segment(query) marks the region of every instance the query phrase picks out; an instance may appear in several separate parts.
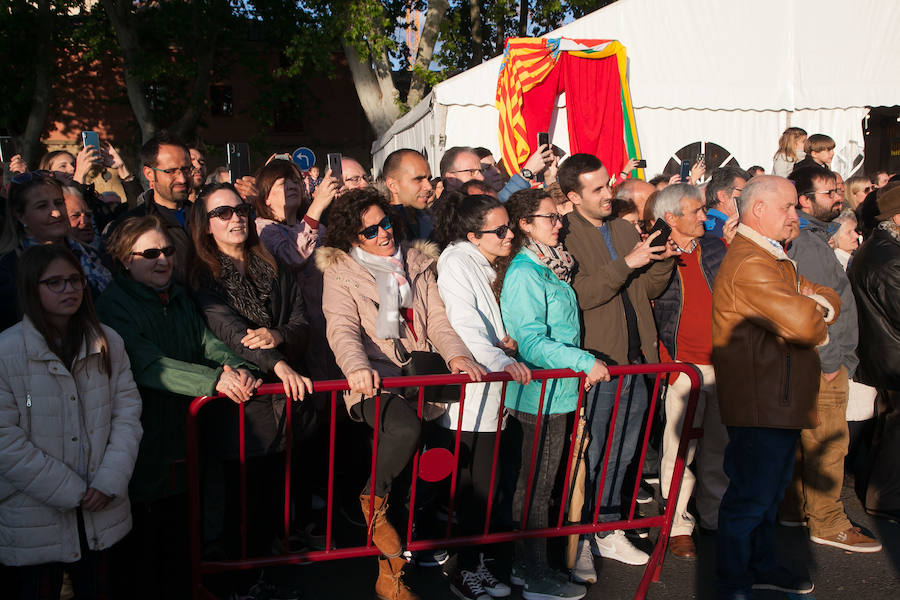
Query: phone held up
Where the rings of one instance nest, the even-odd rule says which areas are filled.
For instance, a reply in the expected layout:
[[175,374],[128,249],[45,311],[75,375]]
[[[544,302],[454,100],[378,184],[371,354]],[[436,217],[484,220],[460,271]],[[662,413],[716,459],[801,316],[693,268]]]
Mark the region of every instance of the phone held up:
[[328,168],[331,172],[331,176],[335,177],[339,182],[342,181],[342,154],[338,153],[329,153],[327,156],[327,162]]
[[650,246],[655,247],[665,246],[671,233],[671,228],[663,219],[658,218],[651,229],[648,233],[648,237],[653,235],[654,232],[660,232],[658,236],[651,241]]
[[250,175],[249,143],[226,143],[227,161],[227,166],[229,173],[229,179],[231,183],[234,183],[243,177]]
[[688,160],[681,160],[680,179],[681,183],[688,183],[690,179],[691,162]]
[[[537,143],[538,147],[545,146],[543,145],[549,146],[550,143],[549,132],[537,132]],[[535,180],[540,183],[544,183],[544,171],[536,174]]]
[[0,136],[0,163],[6,164],[11,162],[12,157],[17,153],[13,138],[8,136]]

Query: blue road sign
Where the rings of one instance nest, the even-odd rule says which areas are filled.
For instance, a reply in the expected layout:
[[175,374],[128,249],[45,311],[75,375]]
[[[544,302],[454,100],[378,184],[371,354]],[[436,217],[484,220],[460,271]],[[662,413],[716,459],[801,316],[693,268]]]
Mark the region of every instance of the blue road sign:
[[292,154],[292,160],[300,169],[306,171],[316,164],[316,158],[314,152],[308,148],[304,147],[298,147]]

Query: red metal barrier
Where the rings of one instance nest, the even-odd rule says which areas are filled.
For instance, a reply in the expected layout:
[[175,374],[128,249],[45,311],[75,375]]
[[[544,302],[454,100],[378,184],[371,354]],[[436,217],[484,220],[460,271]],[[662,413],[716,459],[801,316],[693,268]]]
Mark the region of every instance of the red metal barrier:
[[[592,523],[564,525],[572,463],[575,456],[578,419],[574,420],[566,463],[565,482],[556,526],[528,530],[526,518],[533,481],[536,443],[532,452],[521,530],[491,532],[490,528],[497,478],[499,447],[502,434],[502,417],[498,423],[483,534],[451,537],[459,455],[461,417],[457,428],[454,450],[454,467],[451,475],[446,538],[412,541],[418,476],[412,478],[406,544],[410,551],[496,543],[538,537],[554,537],[619,529],[660,528],[659,536],[635,595],[636,600],[645,597],[651,581],[658,581],[684,470],[688,443],[702,436],[702,429],[692,427],[700,386],[700,374],[692,365],[679,363],[609,366],[611,376],[637,375],[656,376],[639,456],[638,471],[626,520],[597,523],[600,501],[598,496]],[[240,438],[239,449],[241,559],[234,560],[202,561],[202,521],[200,487],[200,464],[197,423],[200,410],[212,401],[230,401],[221,396],[198,397],[190,405],[187,420],[187,459],[189,495],[192,586],[194,598],[214,598],[203,586],[202,576],[226,571],[379,555],[379,550],[372,545],[370,532],[362,546],[335,548],[333,544],[335,447],[337,410],[344,410],[343,400],[337,393],[348,389],[346,381],[327,381],[314,383],[314,392],[329,392],[331,397],[330,407],[325,550],[292,553],[287,549],[290,530],[291,426],[291,411],[286,409],[286,447],[284,501],[284,553],[276,556],[247,557],[246,446],[244,404],[239,407]],[[638,491],[661,380],[668,373],[683,373],[690,379],[691,389],[669,492],[664,515],[634,518]],[[470,383],[467,375],[431,375],[427,376],[384,378],[381,389],[419,387],[417,414],[422,419],[425,387],[441,385],[462,385],[459,410],[461,414],[465,401],[465,384]],[[540,434],[542,409],[548,380],[576,378],[583,384],[584,374],[563,370],[533,370],[532,379],[542,381],[536,435]],[[376,399],[376,418],[370,474],[373,480],[375,475],[381,396]],[[507,383],[511,378],[506,372],[486,374],[484,382],[504,382],[500,411],[503,415]],[[607,440],[612,441],[622,386],[620,377]],[[609,444],[605,450],[598,490],[602,493],[610,452]],[[283,393],[281,384],[261,386],[258,393]],[[413,473],[418,475],[422,441],[413,458]],[[584,399],[583,385],[579,385],[580,391],[575,415],[580,413]]]

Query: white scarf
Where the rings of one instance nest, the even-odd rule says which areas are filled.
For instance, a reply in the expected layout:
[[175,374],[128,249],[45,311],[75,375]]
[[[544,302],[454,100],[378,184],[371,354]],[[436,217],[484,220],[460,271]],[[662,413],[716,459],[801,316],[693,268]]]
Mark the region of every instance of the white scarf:
[[351,250],[350,254],[353,259],[367,270],[375,279],[378,292],[378,312],[376,322],[376,336],[381,339],[398,339],[400,335],[400,325],[403,320],[400,309],[412,307],[413,296],[409,280],[406,273],[401,250],[398,246],[394,255],[386,257],[378,256],[363,250],[355,245]]

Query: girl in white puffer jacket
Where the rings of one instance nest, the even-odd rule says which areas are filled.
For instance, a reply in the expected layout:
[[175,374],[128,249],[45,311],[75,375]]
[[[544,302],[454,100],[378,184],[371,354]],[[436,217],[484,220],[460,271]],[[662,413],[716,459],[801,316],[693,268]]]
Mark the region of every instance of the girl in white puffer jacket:
[[142,432],[140,421],[141,404],[121,337],[97,321],[89,294],[85,293],[86,279],[77,259],[64,247],[45,245],[29,248],[18,261],[17,288],[25,315],[22,321],[0,334],[0,563],[18,568],[22,586],[20,598],[36,598],[50,586],[58,597],[64,569],[69,571],[77,597],[109,596],[109,582],[104,580],[107,551],[132,528],[128,488]]

